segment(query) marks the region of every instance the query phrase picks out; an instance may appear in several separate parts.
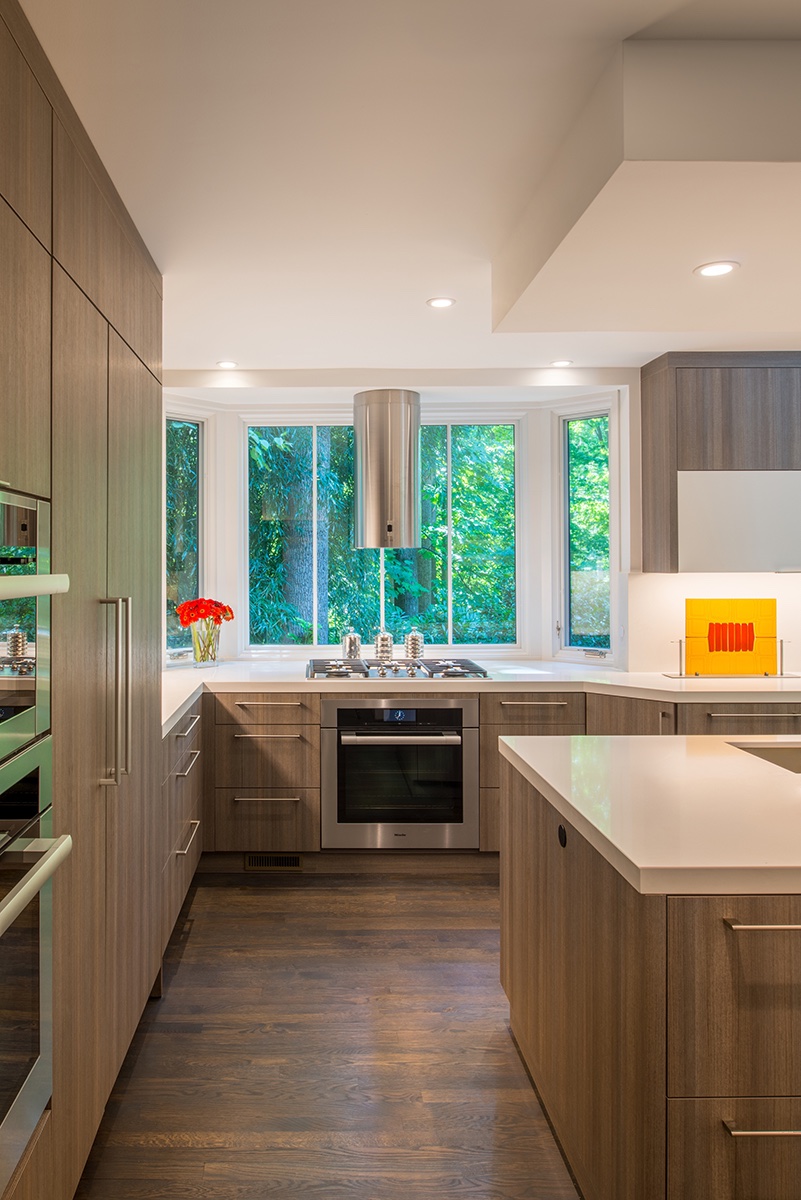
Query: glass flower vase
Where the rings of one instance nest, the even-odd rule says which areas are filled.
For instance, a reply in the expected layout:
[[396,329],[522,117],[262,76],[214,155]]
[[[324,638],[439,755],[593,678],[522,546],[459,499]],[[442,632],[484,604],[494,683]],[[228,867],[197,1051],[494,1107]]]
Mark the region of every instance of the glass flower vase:
[[194,666],[199,667],[216,666],[218,658],[219,639],[221,625],[217,624],[210,618],[202,618],[192,623],[190,627],[192,638]]

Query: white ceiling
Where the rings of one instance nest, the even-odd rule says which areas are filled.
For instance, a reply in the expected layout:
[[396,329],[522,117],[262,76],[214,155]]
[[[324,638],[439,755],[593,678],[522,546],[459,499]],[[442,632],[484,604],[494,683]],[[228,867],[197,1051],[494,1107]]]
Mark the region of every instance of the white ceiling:
[[[794,0],[442,0],[26,0],[20,1],[165,278],[164,362],[167,382],[202,384],[218,359],[233,358],[244,370],[331,374],[373,370],[449,370],[468,382],[480,371],[538,368],[564,356],[580,367],[634,367],[669,349],[794,348],[801,338],[801,314],[792,301],[800,252],[775,253],[798,206],[785,203],[777,176],[771,229],[756,230],[763,210],[746,203],[727,209],[724,231],[711,208],[667,202],[659,180],[645,173],[638,184],[649,203],[661,196],[657,225],[629,212],[630,189],[616,198],[617,177],[574,227],[569,254],[553,257],[514,313],[513,332],[493,332],[491,263],[508,240],[619,44],[627,38],[800,39],[801,4]],[[691,276],[674,293],[659,276],[664,264],[737,256],[746,242],[749,259],[734,282],[740,304],[721,288],[700,290]],[[440,293],[457,298],[454,309],[434,312],[424,302]],[[632,230],[630,241],[610,247],[607,223]],[[600,321],[598,297],[603,297],[607,319]]]

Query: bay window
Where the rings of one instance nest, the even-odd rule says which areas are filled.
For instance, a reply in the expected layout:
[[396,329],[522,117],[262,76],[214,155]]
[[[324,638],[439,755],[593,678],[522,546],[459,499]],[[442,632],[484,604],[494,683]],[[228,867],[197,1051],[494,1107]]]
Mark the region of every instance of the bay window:
[[165,434],[166,462],[166,624],[168,653],[191,648],[191,630],[182,626],[174,610],[181,601],[197,598],[200,594],[200,516],[201,428],[198,422],[167,418]]
[[609,461],[610,419],[608,412],[564,419],[562,423],[563,436],[565,515],[564,529],[565,541],[565,608],[563,644],[565,648],[610,650],[611,644],[610,587],[610,484]]

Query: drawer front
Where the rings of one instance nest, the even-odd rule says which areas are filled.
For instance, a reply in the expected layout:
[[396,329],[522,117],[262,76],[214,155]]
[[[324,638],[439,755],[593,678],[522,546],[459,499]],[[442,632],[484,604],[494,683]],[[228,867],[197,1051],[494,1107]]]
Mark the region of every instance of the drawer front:
[[485,724],[521,726],[527,724],[534,726],[585,723],[585,696],[583,692],[562,693],[481,693],[480,698],[480,724]]
[[[668,902],[668,1094],[673,1097],[728,1096],[801,1096],[801,929],[771,929],[766,926],[801,926],[801,896],[742,897],[671,897]],[[737,931],[728,921],[756,927]]]
[[482,787],[496,788],[500,783],[500,753],[498,747],[498,737],[503,736],[521,735],[528,736],[584,735],[584,723],[563,725],[541,725],[509,723],[503,726],[482,725],[480,731],[480,783]]
[[586,731],[588,735],[671,735],[675,733],[675,704],[652,700],[590,693],[586,698]]
[[784,702],[775,704],[761,703],[741,704],[723,702],[711,704],[678,704],[677,729],[678,734],[787,733],[801,733],[801,703],[790,703]]
[[218,787],[238,788],[245,787],[320,787],[320,728],[316,725],[296,726],[218,725],[216,729],[216,783]]
[[318,788],[277,789],[273,788],[247,788],[235,789],[217,788],[215,794],[215,850],[220,851],[240,851],[311,852],[320,850],[320,792]]
[[198,700],[189,711],[180,718],[174,727],[164,738],[162,742],[162,780],[166,780],[188,749],[195,747],[199,744],[201,727],[200,703]]
[[202,838],[199,818],[185,822],[179,842],[172,851],[162,873],[162,951],[168,942],[177,918],[185,899],[200,857]]
[[[801,1132],[801,1099],[716,1099],[699,1100],[669,1100],[668,1105],[668,1200],[799,1200],[801,1179],[801,1136],[774,1136],[776,1131]],[[736,1127],[737,1137],[730,1132],[726,1122]]]
[[199,744],[195,745],[183,754],[173,771],[162,786],[162,803],[160,816],[159,839],[161,850],[161,862],[165,863],[179,841],[185,822],[199,816],[202,792],[202,756]]
[[299,724],[320,723],[320,699],[318,693],[282,693],[270,694],[248,693],[225,693],[216,695],[216,724]]

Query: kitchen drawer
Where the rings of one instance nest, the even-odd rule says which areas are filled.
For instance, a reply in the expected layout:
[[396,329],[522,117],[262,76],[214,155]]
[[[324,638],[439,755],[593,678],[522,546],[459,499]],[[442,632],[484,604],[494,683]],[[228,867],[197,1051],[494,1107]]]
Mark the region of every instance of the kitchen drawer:
[[[667,1200],[798,1200],[801,1190],[801,1137],[745,1136],[749,1133],[773,1133],[777,1131],[801,1131],[801,1098],[788,1099],[719,1098],[690,1100],[678,1099],[668,1101],[668,1153]],[[742,1136],[733,1136],[724,1122],[732,1122]]]
[[505,693],[485,692],[480,695],[480,724],[508,725],[513,723],[516,727],[525,724],[540,726],[549,724],[560,725],[585,723],[585,696],[583,692],[552,693]]
[[268,851],[285,852],[320,851],[320,788],[243,788],[237,789],[217,788],[215,792],[215,851]]
[[480,790],[480,817],[479,850],[484,851],[492,851],[496,852],[500,850],[500,815],[499,811],[500,799],[500,788],[482,788]]
[[162,873],[162,926],[161,946],[162,952],[169,939],[192,880],[200,857],[202,841],[199,818],[185,821],[178,842],[172,850]]
[[185,822],[200,815],[202,788],[202,752],[198,744],[185,752],[170,775],[162,786],[162,802],[158,835],[161,847],[160,862],[165,862],[179,840]]
[[166,780],[188,749],[194,747],[199,741],[201,728],[200,701],[198,700],[192,706],[190,710],[181,717],[167,735],[162,739],[162,780]]
[[801,733],[801,703],[733,703],[727,701],[718,703],[690,704],[684,703],[677,705],[677,734],[724,734]]
[[294,725],[320,722],[320,698],[317,692],[267,694],[253,693],[217,693],[215,709],[217,724],[289,724]]
[[584,722],[573,724],[534,724],[510,722],[503,725],[482,725],[480,729],[480,784],[482,788],[497,788],[500,783],[500,753],[498,747],[498,737],[503,736],[519,735],[528,736],[584,735]]
[[588,735],[671,735],[675,733],[675,704],[631,697],[589,693],[586,698],[586,731]]
[[[801,895],[732,897],[670,897],[668,903],[668,1095],[674,1097],[727,1096],[801,1096],[801,930],[772,930],[765,925],[801,926]],[[736,932],[726,923],[730,920],[758,928]]]
[[258,787],[320,787],[320,725],[275,726],[253,725],[247,726],[226,724],[216,726],[216,786],[229,788]]

